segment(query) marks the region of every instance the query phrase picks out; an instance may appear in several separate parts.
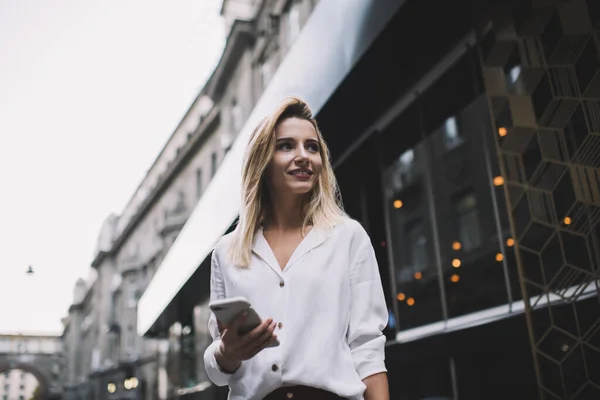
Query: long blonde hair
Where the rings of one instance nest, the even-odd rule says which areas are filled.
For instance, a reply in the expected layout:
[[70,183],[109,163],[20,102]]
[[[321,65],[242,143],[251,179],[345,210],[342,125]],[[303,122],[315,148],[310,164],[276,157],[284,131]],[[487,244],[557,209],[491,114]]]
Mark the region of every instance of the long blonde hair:
[[329,151],[310,109],[306,103],[297,97],[291,97],[286,99],[278,106],[273,114],[263,119],[254,130],[250,138],[243,163],[242,180],[242,204],[238,222],[234,231],[229,251],[229,258],[232,263],[240,267],[249,267],[253,242],[257,231],[271,204],[265,176],[265,172],[273,157],[275,150],[275,129],[280,122],[289,118],[295,118],[307,120],[313,125],[317,134],[320,154],[322,161],[322,170],[313,189],[308,194],[308,200],[304,205],[302,233],[311,224],[316,227],[328,229],[333,227],[345,217],[338,186],[331,164]]

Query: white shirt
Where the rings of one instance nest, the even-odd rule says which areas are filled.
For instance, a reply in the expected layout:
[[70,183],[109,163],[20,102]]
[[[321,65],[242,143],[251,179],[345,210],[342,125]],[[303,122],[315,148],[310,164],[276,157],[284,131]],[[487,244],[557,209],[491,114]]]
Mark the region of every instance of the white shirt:
[[362,380],[371,375],[386,371],[384,360],[385,335],[381,334],[387,323],[388,314],[374,250],[366,232],[358,222],[348,219],[330,230],[312,229],[298,246],[282,271],[261,229],[256,234],[249,268],[243,269],[230,264],[227,255],[230,235],[224,236],[216,246],[212,256],[211,275],[211,301],[231,297],[244,296],[263,319],[270,318],[283,325],[275,330],[280,343],[278,347],[264,349],[251,359],[243,362],[232,375],[221,371],[213,355],[220,344],[220,335],[214,314],[209,319],[209,329],[214,341],[205,351],[204,362],[208,376],[213,383],[219,386],[230,385],[230,400],[247,400],[260,399],[281,386],[304,385],[327,390],[345,398],[356,400],[362,399],[365,387]]

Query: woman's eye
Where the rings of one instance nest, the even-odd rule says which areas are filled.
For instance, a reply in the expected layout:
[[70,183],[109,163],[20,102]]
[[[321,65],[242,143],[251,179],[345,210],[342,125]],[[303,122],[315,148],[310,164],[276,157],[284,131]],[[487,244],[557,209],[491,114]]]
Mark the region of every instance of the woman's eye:
[[316,152],[315,153],[319,151],[319,145],[315,143],[312,143],[307,145],[307,149],[312,152]]
[[280,143],[277,147],[277,149],[282,150],[291,150],[292,148],[292,147],[291,143],[287,142],[282,142],[284,143]]

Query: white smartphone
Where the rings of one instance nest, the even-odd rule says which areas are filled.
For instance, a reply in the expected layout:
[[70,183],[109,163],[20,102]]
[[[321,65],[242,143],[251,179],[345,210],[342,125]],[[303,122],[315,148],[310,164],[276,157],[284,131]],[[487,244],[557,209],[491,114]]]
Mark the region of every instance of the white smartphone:
[[[244,334],[250,331],[259,325],[263,321],[248,301],[243,297],[233,297],[214,301],[209,304],[209,307],[219,321],[226,326],[230,324],[241,312],[245,311],[248,313],[245,321],[240,327],[238,331],[239,334]],[[279,345],[278,339],[267,346],[268,347],[274,347]]]

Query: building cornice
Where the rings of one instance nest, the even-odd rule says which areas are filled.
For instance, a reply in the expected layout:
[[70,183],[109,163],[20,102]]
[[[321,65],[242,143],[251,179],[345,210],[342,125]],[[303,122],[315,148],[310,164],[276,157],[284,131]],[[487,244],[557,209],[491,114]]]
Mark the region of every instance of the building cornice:
[[239,63],[239,59],[242,57],[244,48],[253,44],[255,36],[255,25],[253,21],[249,21],[235,20],[228,35],[222,57],[209,78],[204,89],[206,94],[217,104],[228,84],[228,80]]
[[110,251],[98,251],[95,256],[94,259],[91,264],[92,267],[97,269],[102,263],[105,259],[106,257],[110,256],[112,252]]
[[[196,150],[203,144],[204,140],[216,127],[220,120],[220,110],[218,106],[215,106],[202,121],[188,142],[182,148],[180,153],[171,164],[153,189],[142,203],[137,211],[132,217],[127,225],[113,243],[112,247],[109,254],[116,254],[153,206],[160,198],[181,171],[193,157]],[[99,258],[97,257],[100,263],[107,253]]]

